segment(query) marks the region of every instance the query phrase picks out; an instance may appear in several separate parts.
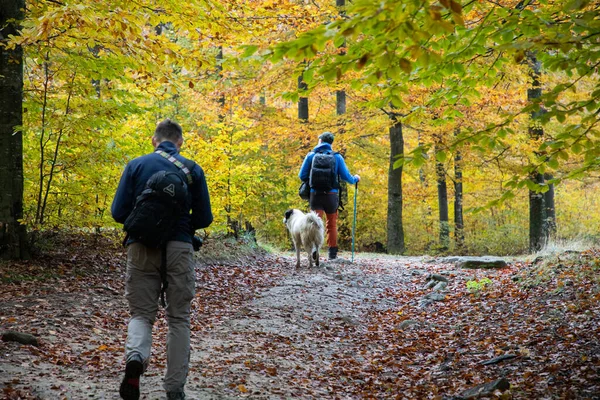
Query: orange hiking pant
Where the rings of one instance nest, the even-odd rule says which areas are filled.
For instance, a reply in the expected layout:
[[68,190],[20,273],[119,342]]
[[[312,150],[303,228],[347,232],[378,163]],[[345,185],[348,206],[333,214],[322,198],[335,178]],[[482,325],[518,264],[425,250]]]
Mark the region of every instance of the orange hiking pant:
[[325,214],[325,210],[314,210],[322,219],[324,214],[326,215],[326,223],[327,241],[328,247],[332,248],[337,248],[337,224],[338,212],[330,214]]

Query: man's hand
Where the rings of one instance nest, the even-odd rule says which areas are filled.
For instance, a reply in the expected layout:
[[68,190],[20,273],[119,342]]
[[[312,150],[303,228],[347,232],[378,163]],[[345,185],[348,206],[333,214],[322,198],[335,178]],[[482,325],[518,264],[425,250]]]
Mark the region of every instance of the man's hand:
[[360,180],[360,176],[358,175],[356,175],[354,176],[357,181],[357,184]]

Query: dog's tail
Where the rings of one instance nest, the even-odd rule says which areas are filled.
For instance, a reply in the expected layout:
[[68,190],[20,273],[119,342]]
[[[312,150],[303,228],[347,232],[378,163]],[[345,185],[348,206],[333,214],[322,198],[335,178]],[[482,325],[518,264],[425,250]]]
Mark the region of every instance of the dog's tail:
[[306,217],[307,221],[315,225],[317,229],[324,229],[324,227],[322,219],[313,211],[312,211],[308,213]]

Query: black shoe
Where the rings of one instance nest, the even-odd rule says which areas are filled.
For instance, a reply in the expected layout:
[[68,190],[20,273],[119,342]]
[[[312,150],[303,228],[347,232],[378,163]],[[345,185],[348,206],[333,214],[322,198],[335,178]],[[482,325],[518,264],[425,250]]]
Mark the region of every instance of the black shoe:
[[338,247],[330,247],[328,250],[328,256],[329,260],[333,260],[337,258]]
[[138,400],[140,396],[139,382],[139,378],[143,371],[143,365],[140,361],[136,360],[132,360],[127,362],[125,370],[125,375],[121,384],[120,387],[119,393],[122,399],[129,400]]

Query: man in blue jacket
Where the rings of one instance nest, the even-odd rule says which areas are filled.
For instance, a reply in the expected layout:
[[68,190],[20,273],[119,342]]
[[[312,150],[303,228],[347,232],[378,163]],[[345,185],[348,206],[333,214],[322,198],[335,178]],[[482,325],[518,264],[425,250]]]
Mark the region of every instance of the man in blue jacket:
[[[310,198],[309,203],[310,209],[314,211],[322,218],[324,213],[326,214],[327,243],[329,248],[328,256],[330,260],[337,258],[338,247],[337,244],[337,222],[339,202],[339,186],[337,178],[332,188],[326,191],[315,190],[315,188],[311,187]],[[342,156],[338,153],[333,152],[332,145],[335,136],[329,132],[324,132],[319,137],[319,143],[312,151],[308,153],[304,160],[299,173],[299,178],[303,181],[309,182],[311,177],[313,161],[315,154],[322,153],[334,155],[333,175],[342,179],[351,184],[357,184],[361,178],[357,175],[352,176],[349,171]]]
[[[161,171],[179,172],[180,168],[166,157],[172,156],[190,170],[193,179],[188,191],[188,203],[192,206],[180,218],[175,232],[167,244],[167,266],[166,313],[169,328],[167,340],[167,368],[163,384],[169,399],[185,399],[184,388],[187,378],[190,353],[190,316],[191,302],[195,294],[195,271],[193,257],[193,240],[195,230],[208,227],[213,220],[207,184],[202,167],[178,154],[183,143],[182,128],[176,122],[166,119],[158,124],[152,138],[152,143],[156,151],[130,161],[123,172],[111,209],[113,217],[119,224],[124,222],[133,209],[137,198],[145,188],[147,180],[155,173]],[[131,317],[128,326],[125,375],[120,387],[120,395],[125,400],[138,400],[140,395],[139,378],[148,366],[151,351],[152,329],[158,309],[158,303],[161,287],[160,267],[161,263],[161,249],[150,248],[140,243],[130,240],[127,246],[127,261],[126,294]]]

